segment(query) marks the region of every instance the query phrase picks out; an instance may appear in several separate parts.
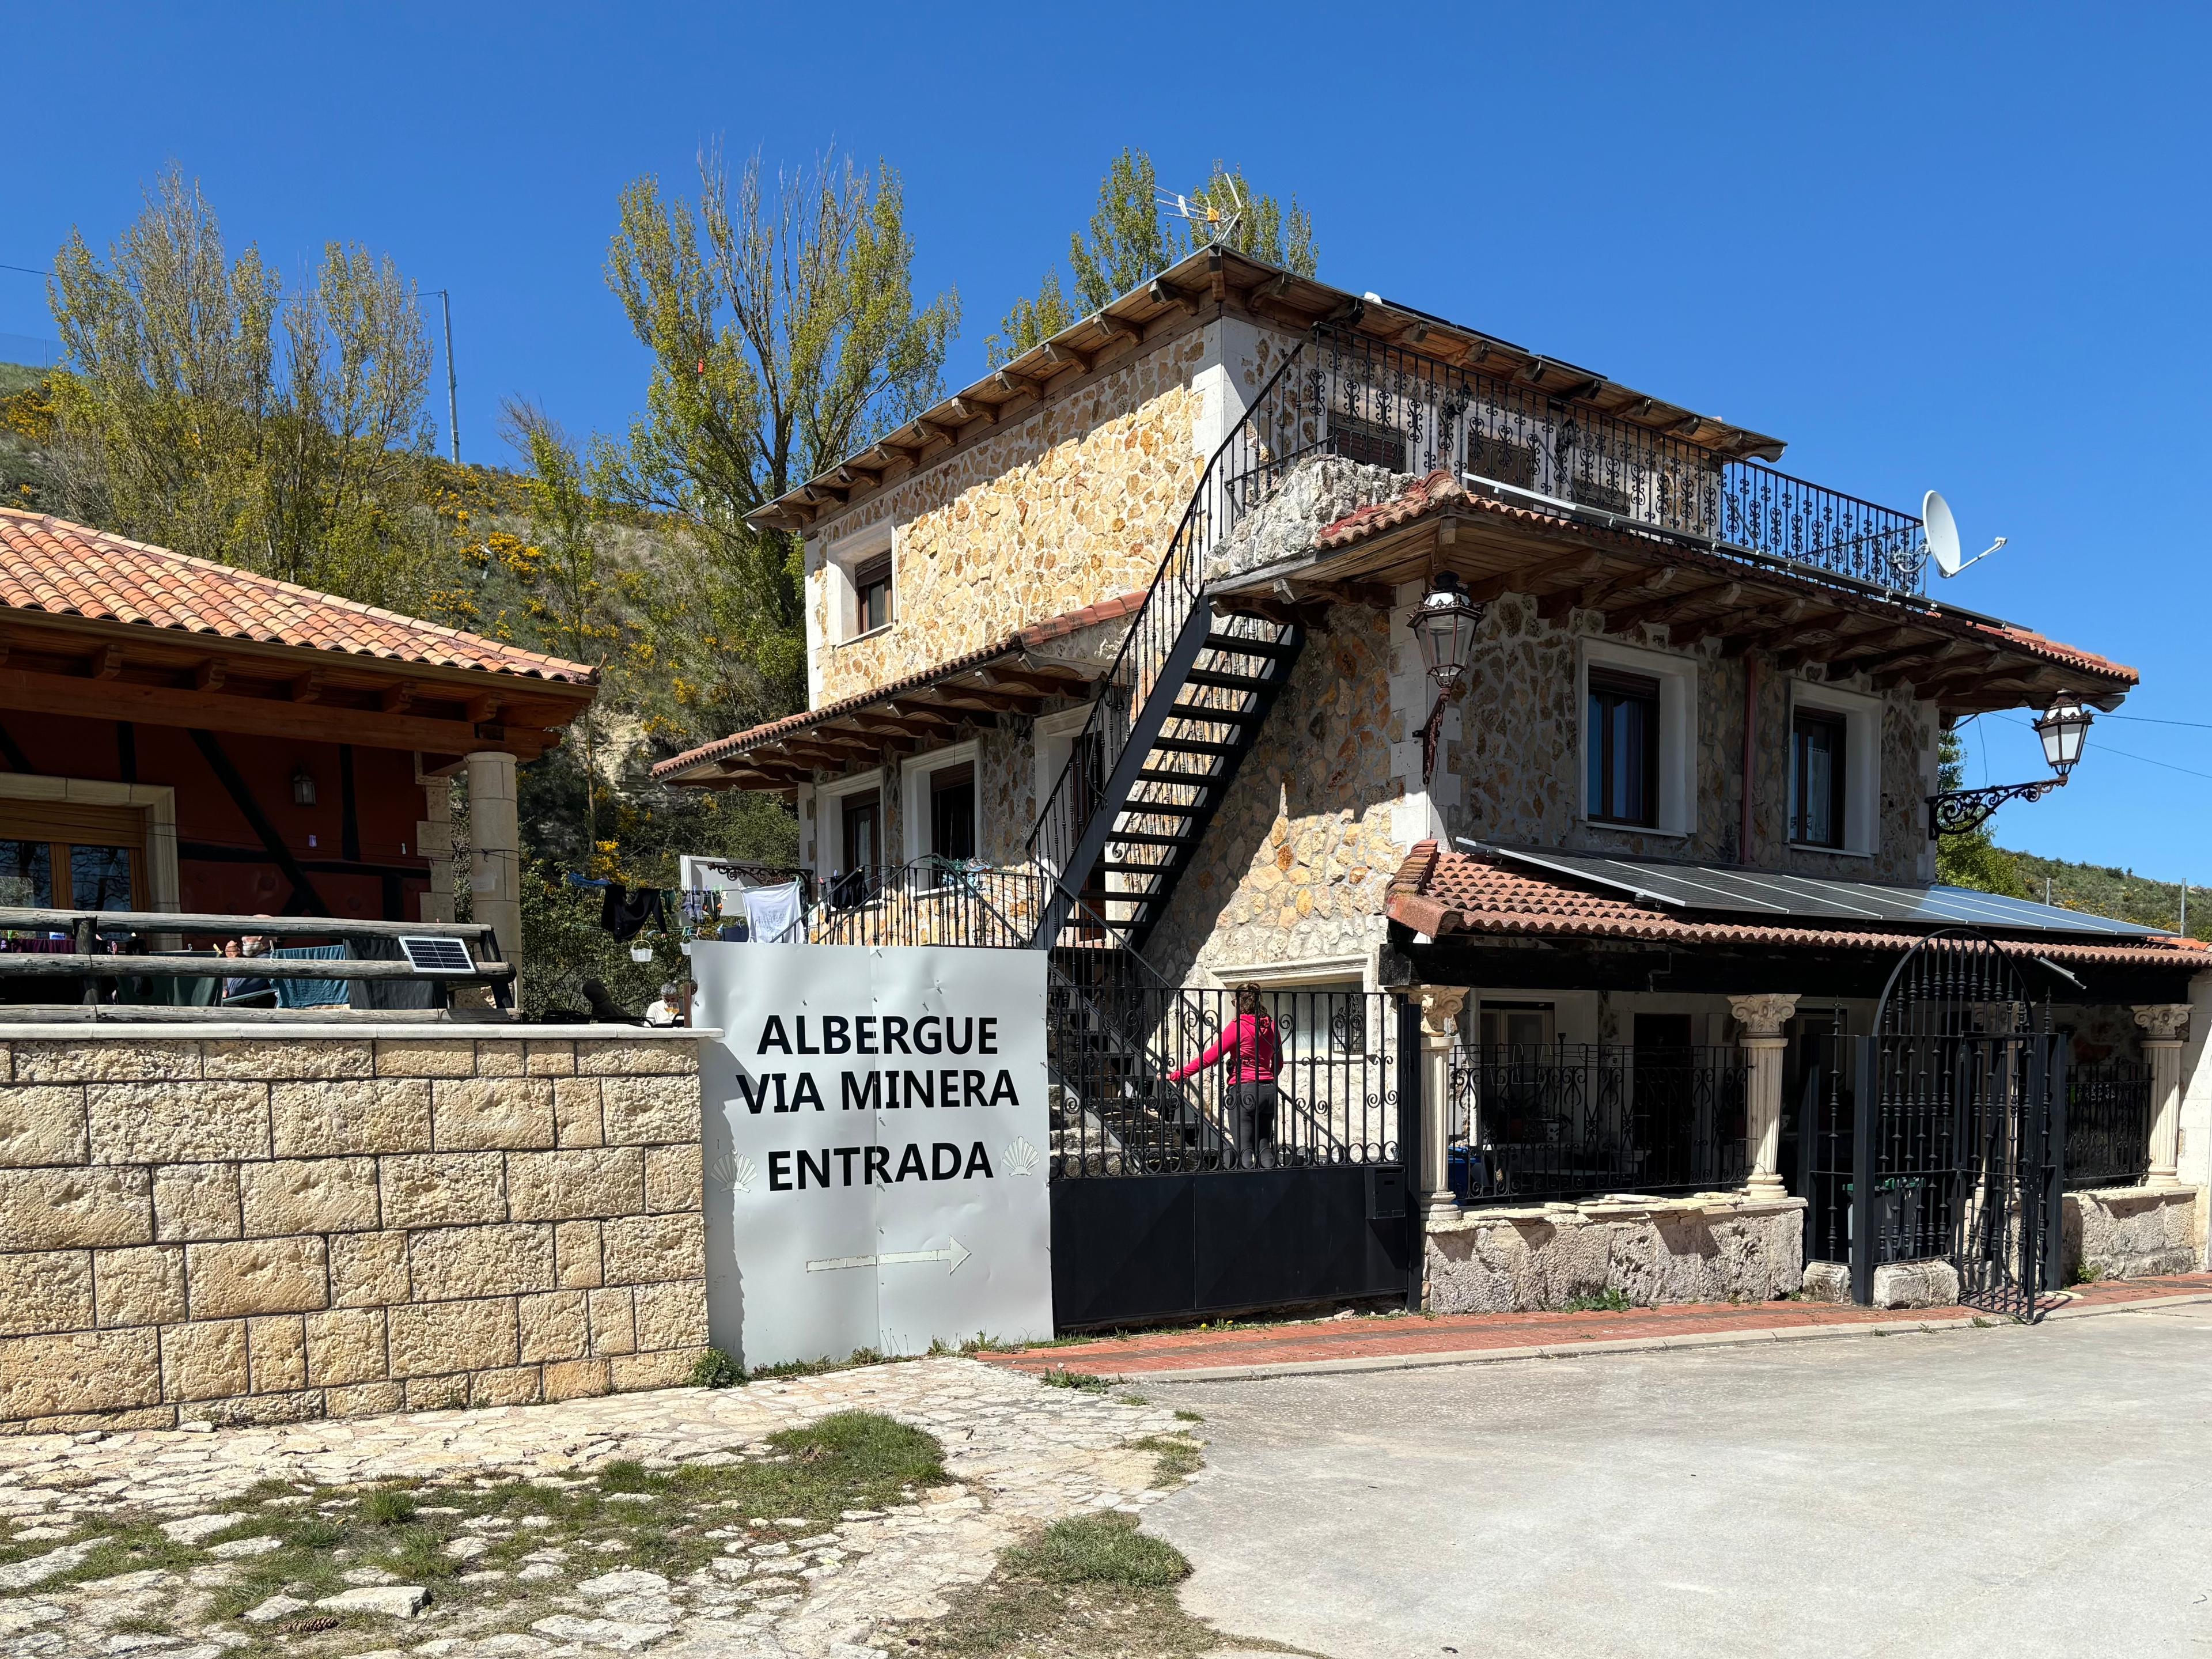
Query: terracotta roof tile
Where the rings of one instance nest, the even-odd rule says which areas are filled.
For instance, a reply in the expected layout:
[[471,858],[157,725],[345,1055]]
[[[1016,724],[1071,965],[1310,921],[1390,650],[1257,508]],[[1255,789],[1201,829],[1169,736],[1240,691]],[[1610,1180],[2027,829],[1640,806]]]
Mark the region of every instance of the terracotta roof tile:
[[[1393,920],[1432,938],[1469,933],[1635,939],[1671,944],[1896,951],[1907,948],[1924,935],[1850,926],[1801,927],[1695,921],[1489,858],[1443,850],[1434,840],[1417,843],[1390,883],[1387,908]],[[2173,966],[2193,970],[2212,967],[2212,950],[2201,941],[2170,936],[2130,945],[2081,944],[2037,935],[2035,953],[2058,961],[2118,966]]]
[[[1450,474],[1440,469],[1409,482],[1395,497],[1363,507],[1323,527],[1316,540],[1321,551],[1337,551],[1434,513],[1450,509],[1492,514],[1543,527],[1612,540],[1626,546],[1648,550],[1650,543],[1631,532],[1604,530],[1551,513],[1468,489]],[[1979,641],[1999,645],[2102,678],[2131,685],[2140,682],[2140,674],[2132,667],[2059,642],[2026,628],[1960,615],[1936,606],[1925,619]],[[1718,565],[1741,570],[1742,567],[1720,555],[1710,555]]]
[[819,723],[836,719],[1096,625],[1123,618],[1140,607],[1146,594],[1140,589],[1025,626],[991,644],[872,689],[812,709],[767,722],[678,755],[654,765],[652,775],[664,781],[675,781],[684,773],[793,735]]
[[53,517],[0,507],[0,607],[383,659],[586,684],[597,684],[598,670],[243,570],[179,554]]

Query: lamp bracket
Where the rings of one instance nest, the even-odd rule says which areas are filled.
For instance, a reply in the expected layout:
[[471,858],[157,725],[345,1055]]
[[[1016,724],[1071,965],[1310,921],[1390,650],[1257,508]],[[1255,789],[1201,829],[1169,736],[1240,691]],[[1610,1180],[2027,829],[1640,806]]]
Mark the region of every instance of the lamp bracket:
[[1927,797],[1929,837],[1932,842],[1942,836],[1970,834],[1982,827],[2001,805],[2015,799],[2033,802],[2068,782],[2069,777],[2063,775],[2021,784],[1942,792]]

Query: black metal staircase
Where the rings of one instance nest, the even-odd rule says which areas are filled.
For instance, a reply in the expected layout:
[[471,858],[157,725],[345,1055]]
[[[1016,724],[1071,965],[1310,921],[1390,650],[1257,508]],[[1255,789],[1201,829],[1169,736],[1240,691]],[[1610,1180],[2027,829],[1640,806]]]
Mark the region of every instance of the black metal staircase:
[[1207,592],[1213,555],[1293,462],[1323,441],[1322,411],[1309,405],[1302,343],[1284,360],[1212,458],[1182,515],[1143,605],[1134,616],[1091,714],[1031,833],[1029,851],[1053,885],[1031,944],[1042,949],[1069,944],[1140,948],[1157,924],[1287,678],[1304,641],[1297,625],[1248,614],[1217,615]]

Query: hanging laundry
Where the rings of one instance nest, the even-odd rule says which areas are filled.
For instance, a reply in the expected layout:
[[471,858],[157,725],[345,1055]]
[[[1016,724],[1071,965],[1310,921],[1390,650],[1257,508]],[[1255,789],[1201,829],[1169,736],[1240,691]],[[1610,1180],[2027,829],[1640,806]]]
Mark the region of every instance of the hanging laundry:
[[650,922],[658,930],[666,930],[663,891],[656,889],[641,889],[631,895],[622,882],[609,882],[602,905],[601,926],[618,943],[625,943],[636,935]]
[[752,942],[793,942],[803,939],[803,915],[799,884],[794,881],[775,887],[747,889],[742,893],[749,931]]

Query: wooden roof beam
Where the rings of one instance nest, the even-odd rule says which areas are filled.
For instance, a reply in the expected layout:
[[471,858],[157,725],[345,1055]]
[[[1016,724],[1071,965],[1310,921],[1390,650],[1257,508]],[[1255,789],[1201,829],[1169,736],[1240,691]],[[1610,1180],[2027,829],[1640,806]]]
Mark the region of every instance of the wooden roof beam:
[[1536,596],[1539,591],[1534,584],[1564,579],[1577,587],[1602,571],[1606,561],[1601,554],[1580,552],[1468,585],[1470,601],[1488,604],[1511,592]]
[[1146,289],[1150,296],[1156,303],[1179,307],[1186,315],[1195,316],[1200,309],[1201,302],[1198,298],[1176,289],[1162,279],[1155,278]]

